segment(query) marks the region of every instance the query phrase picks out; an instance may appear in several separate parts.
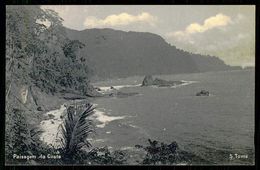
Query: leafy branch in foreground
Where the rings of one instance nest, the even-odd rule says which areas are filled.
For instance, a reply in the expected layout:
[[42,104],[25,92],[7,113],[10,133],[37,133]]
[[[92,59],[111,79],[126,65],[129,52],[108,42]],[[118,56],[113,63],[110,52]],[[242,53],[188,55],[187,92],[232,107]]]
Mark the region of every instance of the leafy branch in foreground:
[[127,162],[127,156],[125,152],[120,150],[117,150],[113,151],[113,152],[108,149],[108,147],[102,147],[100,148],[95,148],[91,150],[91,151],[87,153],[85,161],[87,164],[98,165],[119,165],[126,164]]
[[83,146],[90,147],[91,145],[87,139],[88,135],[93,132],[92,120],[88,119],[88,117],[92,115],[94,113],[94,109],[93,105],[89,104],[87,104],[82,107],[83,106],[69,106],[67,109],[67,116],[64,123],[61,128],[62,137],[61,138],[61,152],[65,163],[74,163],[76,157],[78,152],[80,152],[80,151]]
[[33,121],[31,122],[28,121],[28,113],[25,112],[27,111],[20,109],[16,108],[11,110],[8,114],[9,114],[8,118],[13,120],[9,121],[6,121],[6,130],[8,130],[5,136],[6,163],[13,164],[21,163],[20,164],[26,163],[30,163],[29,161],[25,160],[14,160],[13,157],[14,154],[19,155],[33,155],[37,154],[38,150],[38,149],[41,144],[39,141],[39,135],[42,131],[35,125]]
[[145,157],[143,160],[142,164],[166,164],[168,165],[173,164],[177,164],[183,162],[181,161],[185,161],[187,163],[189,159],[187,159],[187,156],[189,155],[184,155],[184,153],[179,149],[178,145],[175,141],[169,144],[161,143],[159,145],[159,142],[155,140],[151,141],[153,140],[148,139],[149,145],[147,146],[136,145],[135,147],[144,149],[147,152]]

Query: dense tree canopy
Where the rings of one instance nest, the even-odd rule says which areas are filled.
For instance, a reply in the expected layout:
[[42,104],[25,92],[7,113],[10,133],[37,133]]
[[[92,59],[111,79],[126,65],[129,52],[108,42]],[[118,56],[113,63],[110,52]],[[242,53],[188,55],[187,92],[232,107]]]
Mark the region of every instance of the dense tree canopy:
[[54,10],[44,10],[39,7],[41,6],[7,6],[6,17],[6,47],[7,51],[6,58],[7,88],[6,95],[7,97],[12,87],[13,81],[29,85],[33,84],[39,87],[44,91],[49,92],[56,92],[57,88],[71,88],[75,90],[79,89],[80,83],[85,83],[86,85],[89,81],[89,70],[86,63],[82,58],[77,56],[77,50],[81,49],[85,45],[78,41],[72,41],[67,38],[63,27],[62,26],[62,20]]
[[86,92],[89,82],[89,78],[90,72],[86,62],[82,57],[78,55],[77,51],[85,46],[80,41],[73,41],[67,38],[66,34],[62,25],[62,20],[57,13],[51,10],[44,10],[37,6],[7,6],[6,9],[6,129],[9,133],[6,134],[6,154],[9,156],[15,153],[29,154],[28,149],[32,144],[34,149],[40,140],[34,140],[33,131],[36,129],[31,120],[36,111],[32,108],[28,108],[25,101],[21,100],[21,91],[25,93],[27,98],[28,91],[34,86],[40,88],[44,93],[53,94],[57,92],[64,91]]

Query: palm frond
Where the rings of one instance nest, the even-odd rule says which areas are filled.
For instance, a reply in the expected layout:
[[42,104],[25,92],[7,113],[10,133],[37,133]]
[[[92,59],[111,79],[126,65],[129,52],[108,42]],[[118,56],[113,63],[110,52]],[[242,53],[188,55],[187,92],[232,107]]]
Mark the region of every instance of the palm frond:
[[83,108],[78,106],[74,105],[74,107],[70,106],[67,110],[67,116],[61,128],[62,137],[61,142],[62,149],[63,149],[67,156],[70,155],[70,157],[73,157],[73,154],[80,150],[83,146],[90,147],[91,145],[87,139],[90,133],[94,132],[92,122],[88,117],[92,115],[94,113],[94,109],[93,105],[89,104],[86,104]]

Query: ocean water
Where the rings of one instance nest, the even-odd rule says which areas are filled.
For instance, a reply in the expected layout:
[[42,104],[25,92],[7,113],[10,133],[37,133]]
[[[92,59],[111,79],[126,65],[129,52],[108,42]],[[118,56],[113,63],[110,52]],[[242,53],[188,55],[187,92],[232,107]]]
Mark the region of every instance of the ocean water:
[[[167,80],[182,80],[193,83],[185,83],[185,85],[174,88],[139,87],[138,84],[142,83],[143,77],[138,76],[99,82],[93,84],[106,90],[111,86],[120,87],[120,91],[127,92],[138,92],[139,95],[122,98],[113,97],[111,98],[100,98],[93,101],[99,114],[100,121],[97,121],[96,133],[93,137],[93,146],[107,146],[114,149],[124,149],[133,150],[136,144],[146,145],[148,138],[168,143],[176,141],[181,149],[192,153],[205,160],[210,164],[232,165],[245,164],[254,164],[254,88],[255,90],[254,72],[249,70],[243,70],[239,71],[214,72],[206,73],[187,74],[173,75],[162,75],[154,76]],[[201,89],[210,91],[211,96],[195,96]],[[244,155],[244,158],[239,158],[235,155]],[[193,162],[193,164],[203,164],[200,162]],[[104,118],[100,117],[101,112]]]

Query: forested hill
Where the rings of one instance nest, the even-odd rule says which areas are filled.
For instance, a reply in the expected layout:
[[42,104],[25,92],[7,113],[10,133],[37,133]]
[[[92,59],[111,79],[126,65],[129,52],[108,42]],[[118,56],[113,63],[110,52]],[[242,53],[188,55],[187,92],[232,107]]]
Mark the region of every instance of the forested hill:
[[142,32],[127,32],[110,29],[88,29],[81,31],[66,29],[67,34],[70,39],[78,40],[86,45],[81,51],[81,56],[85,57],[89,65],[97,76],[101,78],[120,77],[125,77],[135,75],[158,74],[189,73],[199,72],[214,71],[233,69],[235,69],[225,64],[223,61],[216,57],[208,56],[204,56],[196,54],[192,54],[176,48],[168,43],[161,37],[155,34]]

